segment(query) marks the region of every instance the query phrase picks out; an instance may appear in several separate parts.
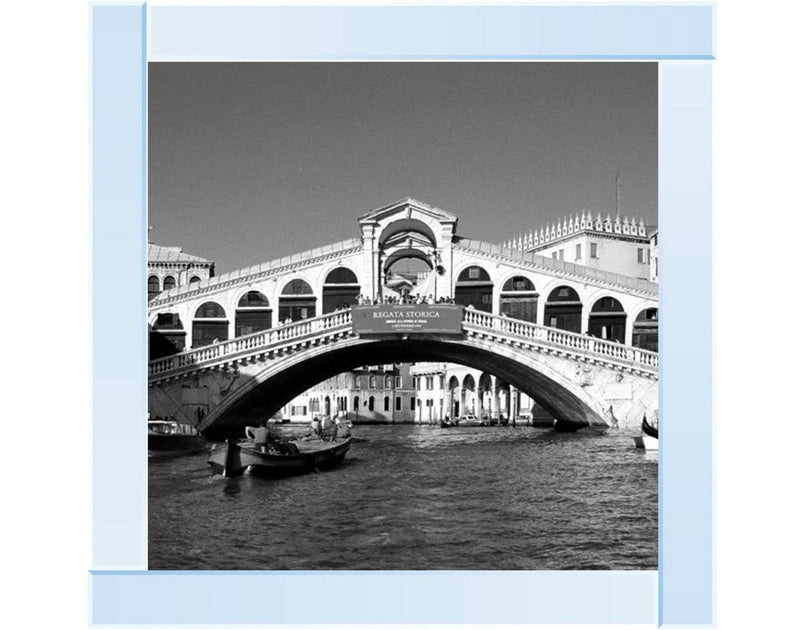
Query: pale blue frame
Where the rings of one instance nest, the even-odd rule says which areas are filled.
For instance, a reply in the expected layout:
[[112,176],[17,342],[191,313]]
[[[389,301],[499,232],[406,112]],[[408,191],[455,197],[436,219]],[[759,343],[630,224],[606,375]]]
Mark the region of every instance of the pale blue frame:
[[[714,58],[714,6],[710,3],[677,4],[385,7],[148,7],[139,3],[99,3],[91,6],[92,60],[93,352],[93,558],[90,611],[92,625],[326,623],[588,623],[704,625],[713,623],[713,500],[711,363],[711,62]],[[660,61],[659,141],[661,352],[660,571],[606,572],[147,572],[147,540],[145,294],[146,203],[146,60],[227,60],[636,59]],[[107,287],[132,289],[101,300]]]

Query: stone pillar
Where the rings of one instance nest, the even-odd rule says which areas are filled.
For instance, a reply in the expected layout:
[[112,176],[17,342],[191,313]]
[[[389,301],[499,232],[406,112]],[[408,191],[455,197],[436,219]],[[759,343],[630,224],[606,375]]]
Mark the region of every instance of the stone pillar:
[[495,419],[499,421],[500,414],[498,386],[497,377],[492,376],[491,381],[491,386],[492,390],[491,393],[492,396],[491,401],[491,418],[490,422]]
[[379,281],[377,268],[379,260],[376,241],[375,230],[376,224],[372,223],[366,223],[362,225],[363,250],[362,255],[360,284],[361,282],[361,293],[372,299],[377,296]]
[[581,334],[586,334],[589,330],[589,322],[590,316],[591,304],[587,305],[586,303],[582,304],[581,323]]
[[448,406],[447,410],[451,420],[453,415],[454,409],[454,391],[451,387],[448,391],[447,399],[448,401]]
[[511,424],[514,428],[516,425],[516,421],[519,414],[519,390],[511,385],[510,391],[511,389],[510,397],[511,395],[510,410]]
[[624,344],[632,347],[633,337],[633,318],[626,316],[625,325],[625,335]]

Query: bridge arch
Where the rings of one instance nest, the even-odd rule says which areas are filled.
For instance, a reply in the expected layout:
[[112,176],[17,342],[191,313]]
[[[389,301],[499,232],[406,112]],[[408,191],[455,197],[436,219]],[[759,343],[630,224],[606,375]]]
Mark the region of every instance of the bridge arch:
[[625,344],[627,315],[621,302],[616,298],[610,295],[605,295],[596,300],[592,305],[589,314],[589,331],[592,336],[608,340],[614,340]]
[[[606,424],[602,411],[587,391],[568,374],[557,371],[541,353],[532,353],[473,337],[457,340],[446,335],[427,335],[420,338],[404,340],[398,338],[372,340],[356,337],[348,337],[328,346],[313,346],[276,359],[254,374],[249,376],[223,398],[205,418],[201,429],[211,436],[244,425],[258,423],[271,416],[294,398],[323,380],[366,364],[404,363],[428,361],[457,363],[468,367],[479,366],[527,394],[556,418],[581,424]],[[469,384],[476,390],[476,384],[465,382],[465,378],[460,381],[462,386]],[[450,380],[450,391],[454,391],[455,382]],[[461,403],[461,414],[467,409]],[[453,395],[452,403],[458,402]]]
[[461,268],[456,277],[454,292],[455,303],[473,307],[478,310],[491,313],[493,309],[493,294],[494,284],[488,271],[482,266],[476,263],[470,263]]
[[268,298],[261,292],[252,289],[243,293],[238,300],[235,311],[235,337],[253,333],[271,328],[272,321],[272,311]]
[[403,218],[388,223],[381,232],[377,242],[380,248],[384,247],[391,238],[400,234],[416,233],[422,236],[429,241],[432,247],[438,247],[438,240],[433,230],[422,220],[410,218]]
[[357,304],[360,293],[360,285],[357,274],[348,266],[340,264],[329,268],[323,278],[322,287],[322,314],[330,313],[343,307]]
[[519,274],[509,276],[503,283],[500,290],[499,305],[499,314],[534,323],[538,323],[538,300],[539,294],[536,290],[535,283],[526,275]]
[[548,293],[545,301],[543,322],[545,326],[577,333],[582,333],[582,323],[583,303],[577,290],[568,284],[561,284],[556,286]]
[[278,303],[279,307],[279,323],[293,322],[314,317],[316,313],[316,295],[310,283],[302,277],[296,277],[286,281],[280,292]]
[[196,348],[212,344],[217,341],[224,341],[228,339],[229,335],[229,321],[225,310],[218,302],[212,301],[206,301],[197,307],[193,316],[192,329],[192,347]]
[[639,311],[633,319],[633,328],[631,344],[636,347],[648,350],[655,352],[659,352],[659,311],[658,307],[650,306]]

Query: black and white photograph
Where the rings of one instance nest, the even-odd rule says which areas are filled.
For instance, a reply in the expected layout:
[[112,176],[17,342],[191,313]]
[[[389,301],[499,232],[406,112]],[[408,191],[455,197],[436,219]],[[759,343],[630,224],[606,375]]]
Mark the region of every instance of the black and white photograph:
[[149,62],[147,87],[148,570],[654,570],[658,569],[659,293],[657,63],[649,62]]

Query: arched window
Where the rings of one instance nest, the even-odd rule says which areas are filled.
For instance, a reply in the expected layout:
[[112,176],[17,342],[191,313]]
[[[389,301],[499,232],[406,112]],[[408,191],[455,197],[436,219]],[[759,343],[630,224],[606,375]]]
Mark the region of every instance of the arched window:
[[200,283],[201,280],[200,277],[196,276],[192,276],[189,281],[190,284],[199,283]]
[[357,304],[357,299],[360,293],[360,287],[357,277],[353,271],[345,267],[338,267],[328,273],[325,280],[322,293],[323,293],[322,312],[324,314],[345,308],[352,305]]
[[224,341],[228,339],[228,322],[225,311],[218,303],[209,301],[202,304],[196,311],[193,323],[193,339],[192,346],[195,348],[205,346],[213,343],[216,341]]
[[487,312],[492,312],[492,302],[493,284],[488,273],[482,267],[474,265],[464,269],[459,275],[455,287],[455,303],[466,306],[472,305],[475,309]]
[[394,385],[394,377],[392,376],[386,376],[385,381],[385,388],[388,389],[393,389]]
[[174,277],[170,276],[166,276],[163,281],[163,290],[166,291],[172,289],[176,286],[176,281]]
[[620,302],[615,298],[609,296],[605,296],[597,300],[591,308],[589,320],[589,333],[593,336],[603,339],[617,341],[621,343],[625,343],[625,334],[626,314]]
[[384,399],[384,411],[386,411],[386,412],[390,410],[390,399],[387,395]]
[[360,402],[359,396],[355,396],[353,400],[353,411],[357,412],[358,410],[359,412],[359,400]]
[[279,300],[279,319],[280,323],[293,322],[309,318],[314,317],[316,313],[316,298],[310,285],[305,281],[301,279],[295,279],[288,282],[282,290]]
[[538,295],[531,280],[524,276],[514,276],[506,281],[503,285],[500,296],[500,313],[509,317],[530,322],[537,323],[538,309]]
[[374,411],[374,407],[375,401],[374,396],[370,396],[368,401],[369,411]]
[[148,300],[150,301],[152,298],[160,293],[160,286],[158,277],[153,275],[148,277],[147,288],[148,286]]
[[649,308],[643,310],[639,313],[634,321],[632,340],[632,345],[644,349],[656,352],[659,352],[658,331],[659,325],[658,312],[658,308]]
[[178,314],[174,313],[159,313],[149,334],[149,358],[152,360],[180,352],[185,349],[185,340],[186,334],[184,330],[183,324]]
[[582,304],[578,293],[572,288],[568,286],[559,286],[551,291],[545,304],[544,325],[577,333],[581,333],[582,311]]
[[271,312],[268,299],[260,292],[251,290],[244,294],[239,301],[235,316],[235,336],[237,337],[253,333],[271,328]]

